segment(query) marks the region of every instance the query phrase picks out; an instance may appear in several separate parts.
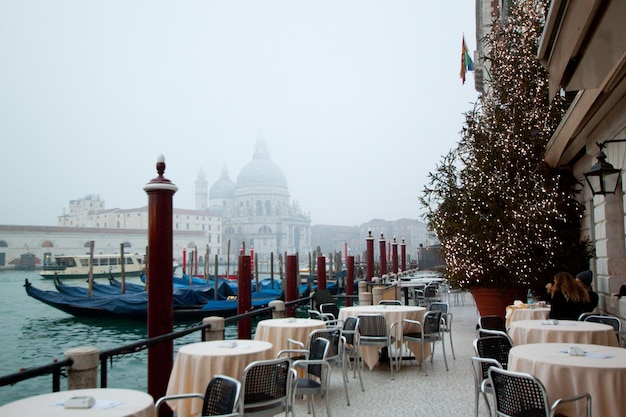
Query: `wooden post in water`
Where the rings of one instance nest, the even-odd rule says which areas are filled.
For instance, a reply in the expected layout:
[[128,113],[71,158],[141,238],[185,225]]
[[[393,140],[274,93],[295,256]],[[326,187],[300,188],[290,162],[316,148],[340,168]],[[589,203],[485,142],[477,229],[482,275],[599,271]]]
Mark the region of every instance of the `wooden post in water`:
[[271,288],[274,289],[274,259],[273,252],[271,252],[270,255],[270,274]]
[[346,289],[345,291],[347,296],[345,302],[346,307],[352,305],[352,298],[349,297],[354,294],[354,276],[355,274],[354,269],[355,263],[354,256],[348,256],[346,259],[346,281],[345,285]]
[[[173,194],[177,191],[177,187],[169,180],[163,177],[166,165],[162,154],[158,159],[156,166],[159,175],[144,186],[144,190],[148,195],[148,211],[149,215],[148,242],[149,250],[148,267],[150,283],[150,289],[148,293],[148,311],[147,320],[148,338],[156,337],[173,332],[173,299],[172,292],[173,282],[172,265],[173,243]],[[169,340],[148,348],[148,393],[154,398],[159,398],[165,395],[169,377],[173,364],[173,341]],[[172,415],[171,410],[161,410],[168,417]]]
[[[238,313],[239,315],[247,313],[251,310],[251,266],[250,255],[239,255],[238,272]],[[250,339],[252,327],[250,317],[238,320],[238,339]]]
[[371,282],[374,275],[374,239],[370,229],[366,238],[367,270],[366,281]]
[[[214,300],[218,300],[219,277],[218,272],[218,254],[215,255],[214,272]],[[229,279],[228,277],[225,279]]]
[[208,283],[209,285],[209,246],[207,243],[206,247],[204,261],[204,277],[207,285]]
[[120,256],[121,276],[121,293],[124,294],[125,292],[125,262],[124,247],[124,243],[120,243]]
[[90,254],[89,261],[88,282],[88,292],[89,298],[91,298],[93,293],[93,270],[94,244],[94,240],[90,241]]

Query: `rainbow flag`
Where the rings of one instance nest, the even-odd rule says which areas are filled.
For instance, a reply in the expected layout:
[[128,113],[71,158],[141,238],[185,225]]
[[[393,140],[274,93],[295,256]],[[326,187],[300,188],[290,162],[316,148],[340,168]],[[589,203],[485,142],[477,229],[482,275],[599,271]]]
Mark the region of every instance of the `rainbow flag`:
[[462,80],[462,84],[464,84],[466,79],[466,71],[474,71],[474,65],[472,60],[465,42],[464,36],[463,35],[462,43],[461,64],[460,77]]

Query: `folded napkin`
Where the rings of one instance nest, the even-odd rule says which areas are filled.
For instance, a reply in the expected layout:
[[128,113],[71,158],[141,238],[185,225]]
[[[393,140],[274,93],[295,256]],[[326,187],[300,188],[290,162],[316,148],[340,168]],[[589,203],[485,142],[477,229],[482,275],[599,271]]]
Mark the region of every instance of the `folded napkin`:
[[[594,358],[599,358],[603,359],[612,358],[613,356],[596,352],[592,352],[584,351],[584,355],[570,355],[573,356],[582,356]],[[569,353],[568,349],[564,349],[559,351],[559,353],[564,353],[569,355]]]

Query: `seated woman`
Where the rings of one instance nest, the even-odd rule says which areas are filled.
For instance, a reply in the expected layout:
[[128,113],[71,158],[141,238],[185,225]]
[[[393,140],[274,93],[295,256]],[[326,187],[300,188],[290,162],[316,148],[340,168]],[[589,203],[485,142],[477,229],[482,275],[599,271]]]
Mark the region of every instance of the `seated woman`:
[[581,313],[585,312],[588,308],[590,300],[589,296],[583,284],[578,281],[570,274],[566,272],[558,272],[554,277],[554,284],[549,284],[545,287],[548,289],[548,300],[552,306],[548,317],[552,319],[571,320],[577,320]]

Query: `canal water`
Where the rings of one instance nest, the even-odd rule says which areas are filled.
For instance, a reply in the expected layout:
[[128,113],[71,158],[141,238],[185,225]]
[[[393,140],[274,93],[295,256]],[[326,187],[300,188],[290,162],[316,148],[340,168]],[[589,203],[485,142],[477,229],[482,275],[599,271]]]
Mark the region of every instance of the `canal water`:
[[[42,289],[55,290],[52,280],[44,280],[34,271],[0,271],[0,316],[3,322],[0,328],[0,376],[17,372],[22,368],[46,365],[57,359],[62,359],[65,351],[76,346],[94,346],[101,350],[113,348],[147,338],[146,324],[142,322],[119,320],[79,319],[48,306],[28,296],[23,285],[27,278],[35,286]],[[147,391],[147,350],[135,354],[116,357],[109,365],[108,386],[112,388],[128,388]],[[0,387],[0,405],[19,399],[52,391],[52,375],[29,379],[12,386]],[[174,346],[175,352],[182,344],[200,341],[201,335],[199,331],[176,340]],[[236,324],[226,328],[226,337],[236,337]],[[175,324],[175,330],[187,328],[194,323]],[[61,389],[67,389],[67,379],[61,378]],[[65,282],[72,285],[72,279]],[[75,282],[78,286],[87,284]]]

